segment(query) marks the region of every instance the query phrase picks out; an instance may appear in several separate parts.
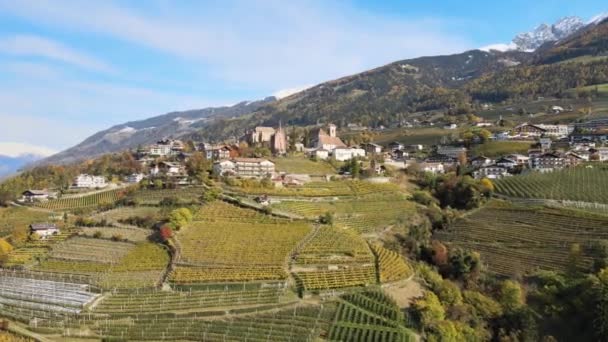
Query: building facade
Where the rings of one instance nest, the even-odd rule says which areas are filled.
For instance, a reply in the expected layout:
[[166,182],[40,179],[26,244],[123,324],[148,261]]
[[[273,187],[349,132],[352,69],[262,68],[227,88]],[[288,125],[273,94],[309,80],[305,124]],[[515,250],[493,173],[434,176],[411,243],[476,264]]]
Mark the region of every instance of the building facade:
[[73,187],[80,188],[102,188],[107,186],[106,182],[105,177],[101,176],[96,176],[85,174],[81,174],[74,179]]

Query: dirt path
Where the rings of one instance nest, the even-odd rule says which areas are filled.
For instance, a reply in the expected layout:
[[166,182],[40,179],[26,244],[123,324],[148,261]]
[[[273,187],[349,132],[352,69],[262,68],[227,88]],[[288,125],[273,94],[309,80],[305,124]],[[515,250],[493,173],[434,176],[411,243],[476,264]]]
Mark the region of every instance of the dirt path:
[[417,298],[422,297],[423,293],[423,288],[418,282],[413,279],[409,279],[394,283],[384,285],[383,288],[397,303],[400,308],[407,308],[411,305],[413,300]]

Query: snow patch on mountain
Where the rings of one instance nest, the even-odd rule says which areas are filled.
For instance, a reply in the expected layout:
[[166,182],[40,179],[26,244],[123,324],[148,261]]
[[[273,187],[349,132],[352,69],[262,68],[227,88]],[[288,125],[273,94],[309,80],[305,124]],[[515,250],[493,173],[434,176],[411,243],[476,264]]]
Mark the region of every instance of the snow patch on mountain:
[[104,135],[103,140],[105,140],[111,143],[115,144],[121,141],[129,138],[137,132],[138,130],[134,128],[129,126],[126,126],[116,131],[110,132]]
[[532,31],[518,34],[513,40],[513,41],[519,50],[534,50],[548,42],[555,41],[566,38],[586,25],[580,17],[572,16],[562,18],[553,24],[552,25],[542,24],[537,27]]
[[593,24],[593,25],[598,24],[603,21],[603,20],[608,19],[608,12],[604,12],[593,17],[587,22],[588,25]]

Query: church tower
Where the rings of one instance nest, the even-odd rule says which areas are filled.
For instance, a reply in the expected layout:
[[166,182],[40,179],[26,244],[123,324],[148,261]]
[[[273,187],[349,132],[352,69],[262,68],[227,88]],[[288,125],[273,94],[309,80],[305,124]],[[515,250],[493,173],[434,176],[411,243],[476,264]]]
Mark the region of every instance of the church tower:
[[331,124],[328,125],[330,138],[331,137],[336,137],[336,125],[332,124]]

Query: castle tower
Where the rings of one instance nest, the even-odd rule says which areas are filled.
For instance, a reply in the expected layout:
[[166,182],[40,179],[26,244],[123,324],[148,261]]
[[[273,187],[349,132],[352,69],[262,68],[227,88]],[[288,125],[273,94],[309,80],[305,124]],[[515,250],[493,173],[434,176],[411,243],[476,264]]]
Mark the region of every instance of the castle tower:
[[332,124],[331,124],[328,125],[330,138],[331,137],[336,137],[336,125]]

